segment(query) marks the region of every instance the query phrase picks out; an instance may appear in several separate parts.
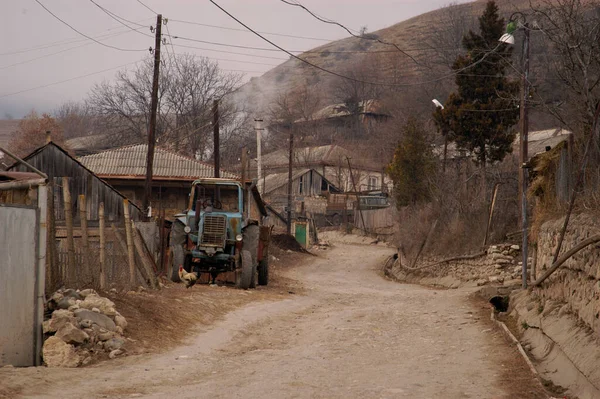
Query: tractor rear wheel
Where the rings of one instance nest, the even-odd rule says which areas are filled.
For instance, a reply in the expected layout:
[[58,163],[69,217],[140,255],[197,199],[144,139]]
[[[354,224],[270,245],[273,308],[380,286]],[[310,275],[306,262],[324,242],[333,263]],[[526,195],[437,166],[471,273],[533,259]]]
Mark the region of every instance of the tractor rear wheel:
[[253,266],[252,257],[249,251],[245,250],[242,250],[240,256],[240,264],[238,268],[236,268],[236,286],[242,289],[246,289],[250,288],[252,282],[254,269]]
[[269,261],[268,257],[269,255],[267,253],[259,263],[258,268],[258,284],[260,285],[264,285],[264,286],[268,285],[269,275]]

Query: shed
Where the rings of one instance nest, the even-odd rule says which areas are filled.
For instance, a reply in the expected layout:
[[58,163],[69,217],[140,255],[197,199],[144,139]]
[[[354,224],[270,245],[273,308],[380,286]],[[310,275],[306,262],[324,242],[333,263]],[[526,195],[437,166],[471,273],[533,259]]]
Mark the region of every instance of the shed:
[[[106,220],[116,222],[123,220],[123,201],[126,197],[69,154],[63,148],[52,142],[50,142],[23,158],[27,162],[48,175],[49,184],[52,188],[49,194],[53,192],[54,204],[54,216],[58,225],[65,221],[64,205],[62,191],[62,177],[68,177],[71,195],[74,220],[78,221],[79,208],[77,198],[82,194],[86,196],[87,219],[93,222],[98,222],[98,209],[100,203],[104,203]],[[140,220],[143,215],[141,209],[134,204],[130,203],[130,214],[133,220]],[[9,171],[16,172],[30,172],[27,166],[17,162],[9,167]]]
[[[214,167],[211,163],[202,162],[186,156],[159,147],[155,148],[152,178],[153,184],[151,205],[154,211],[161,209],[165,210],[167,218],[180,212],[187,207],[192,182],[200,178],[209,178],[214,177]],[[146,173],[146,161],[148,150],[147,144],[140,144],[121,147],[81,157],[81,163],[140,205],[143,199]],[[221,170],[220,176],[224,178],[239,179],[236,174]]]

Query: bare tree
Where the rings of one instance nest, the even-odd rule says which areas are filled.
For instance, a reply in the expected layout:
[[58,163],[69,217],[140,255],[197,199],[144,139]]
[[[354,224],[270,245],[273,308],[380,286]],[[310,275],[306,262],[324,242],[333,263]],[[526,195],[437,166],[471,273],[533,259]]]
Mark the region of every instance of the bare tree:
[[63,130],[63,135],[65,139],[68,139],[90,135],[95,133],[94,124],[94,119],[89,110],[89,108],[86,103],[66,102],[57,108],[53,113],[54,117],[61,126]]
[[[536,16],[536,26],[542,30],[543,35],[539,35],[541,39],[547,42],[549,50],[545,59],[557,78],[567,88],[568,96],[562,100],[570,100],[571,107],[564,107],[562,114],[560,109],[556,108],[551,109],[561,120],[574,126],[580,126],[589,131],[591,126],[596,105],[600,99],[600,3],[596,0],[587,1],[575,0],[544,0],[540,3],[530,5]],[[568,117],[575,114],[576,118]]]
[[[217,62],[187,54],[180,54],[167,59],[161,68],[159,84],[159,94],[156,141],[200,159],[208,159],[211,155],[213,111],[213,100],[220,100],[237,88],[241,83],[242,75],[221,71]],[[91,111],[106,130],[112,132],[125,143],[133,141],[144,142],[147,134],[150,116],[150,98],[152,79],[153,60],[148,59],[132,71],[119,71],[113,82],[104,82],[93,87],[87,102]],[[236,119],[239,110],[230,103],[223,101],[219,110],[221,126],[226,127],[227,121]]]

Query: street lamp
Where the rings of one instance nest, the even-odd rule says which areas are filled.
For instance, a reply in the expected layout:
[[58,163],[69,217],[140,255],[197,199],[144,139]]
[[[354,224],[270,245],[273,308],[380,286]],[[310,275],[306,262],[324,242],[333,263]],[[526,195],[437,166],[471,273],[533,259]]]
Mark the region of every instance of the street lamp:
[[515,12],[510,16],[506,33],[499,38],[499,42],[514,45],[515,39],[513,33],[520,28],[524,30],[524,37],[522,51],[522,71],[521,76],[520,109],[520,121],[521,125],[520,142],[520,160],[521,166],[519,170],[519,176],[520,188],[519,192],[521,199],[522,247],[522,284],[523,288],[527,288],[528,235],[527,202],[528,158],[528,123],[527,96],[529,92],[529,66],[530,50],[529,46],[530,28],[523,13]]

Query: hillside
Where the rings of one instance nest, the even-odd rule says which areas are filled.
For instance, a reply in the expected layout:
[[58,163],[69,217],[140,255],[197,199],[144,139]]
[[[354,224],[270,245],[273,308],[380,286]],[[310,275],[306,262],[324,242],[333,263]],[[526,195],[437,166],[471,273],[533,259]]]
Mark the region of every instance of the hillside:
[[[462,36],[471,28],[477,29],[477,18],[483,10],[487,1],[479,0],[474,2],[457,5],[432,11],[401,22],[387,28],[367,34],[367,36],[393,43],[410,55],[412,59],[391,46],[373,40],[351,37],[329,43],[301,54],[300,57],[316,65],[340,74],[362,80],[398,84],[395,101],[410,108],[411,112],[431,112],[431,98],[438,98],[443,101],[453,88],[453,77],[448,75],[451,71],[449,66],[460,51]],[[339,102],[335,94],[341,79],[290,57],[289,60],[247,83],[236,94],[235,100],[257,113],[267,113],[278,96],[285,93],[296,93],[305,88],[318,88],[324,105]],[[506,19],[515,11],[529,9],[529,0],[497,0],[501,14]],[[535,76],[536,65],[535,56],[541,49],[533,47],[532,77]],[[515,46],[514,61],[518,61],[521,46]]]

